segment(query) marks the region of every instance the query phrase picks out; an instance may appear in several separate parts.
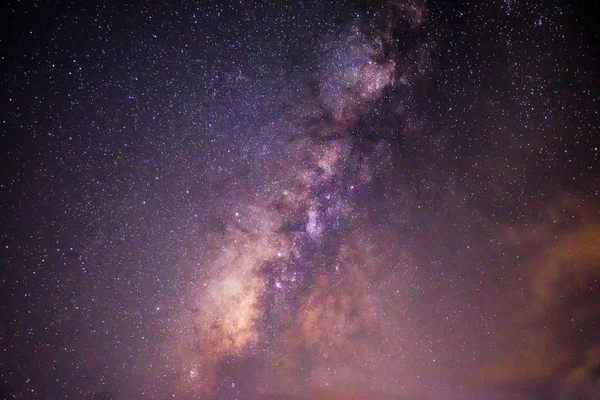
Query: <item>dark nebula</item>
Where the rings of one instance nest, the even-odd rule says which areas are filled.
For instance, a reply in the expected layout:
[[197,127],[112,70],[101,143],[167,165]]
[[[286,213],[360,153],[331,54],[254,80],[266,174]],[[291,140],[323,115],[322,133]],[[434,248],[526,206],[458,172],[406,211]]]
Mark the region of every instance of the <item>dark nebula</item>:
[[596,2],[536,1],[407,1],[76,2],[7,1],[1,14],[2,126],[0,324],[0,398],[33,399],[600,399],[600,35],[593,16],[599,12]]

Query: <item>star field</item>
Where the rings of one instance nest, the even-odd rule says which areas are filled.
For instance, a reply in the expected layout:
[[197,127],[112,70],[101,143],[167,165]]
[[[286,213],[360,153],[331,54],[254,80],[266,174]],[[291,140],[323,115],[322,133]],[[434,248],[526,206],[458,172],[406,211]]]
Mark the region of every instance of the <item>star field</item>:
[[469,2],[397,1],[198,2],[8,2],[1,15],[2,165],[0,192],[2,272],[0,282],[0,397],[10,399],[592,399],[600,397],[600,168],[598,31],[592,17],[599,6],[554,0]]

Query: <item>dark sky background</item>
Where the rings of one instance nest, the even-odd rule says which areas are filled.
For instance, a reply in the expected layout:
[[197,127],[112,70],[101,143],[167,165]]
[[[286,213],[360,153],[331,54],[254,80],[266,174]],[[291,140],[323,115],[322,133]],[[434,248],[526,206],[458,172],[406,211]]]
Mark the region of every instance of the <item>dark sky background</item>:
[[8,0],[0,13],[1,110],[0,249],[0,398],[35,399],[600,399],[600,85],[596,2],[501,0],[488,1],[176,2],[53,2]]

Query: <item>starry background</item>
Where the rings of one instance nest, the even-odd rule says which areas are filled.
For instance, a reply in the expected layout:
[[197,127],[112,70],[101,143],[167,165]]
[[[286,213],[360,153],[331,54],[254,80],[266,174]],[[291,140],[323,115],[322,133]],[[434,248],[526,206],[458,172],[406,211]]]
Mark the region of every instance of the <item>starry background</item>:
[[600,393],[600,174],[598,30],[592,16],[599,11],[594,2],[531,1],[215,2],[50,2],[9,0],[1,11],[2,117],[0,327],[0,397],[42,399],[283,399],[598,398]]

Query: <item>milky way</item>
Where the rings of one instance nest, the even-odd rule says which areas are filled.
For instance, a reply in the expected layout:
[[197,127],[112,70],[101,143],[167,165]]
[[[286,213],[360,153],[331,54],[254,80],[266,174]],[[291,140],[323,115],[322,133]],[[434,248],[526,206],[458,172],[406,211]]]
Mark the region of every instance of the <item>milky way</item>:
[[143,4],[79,6],[10,3],[3,24],[3,104],[2,249],[5,267],[1,276],[0,393],[4,398],[143,399],[493,399],[595,398],[600,395],[600,203],[597,32],[588,16],[595,6],[507,1],[484,3],[399,1],[364,2]]

